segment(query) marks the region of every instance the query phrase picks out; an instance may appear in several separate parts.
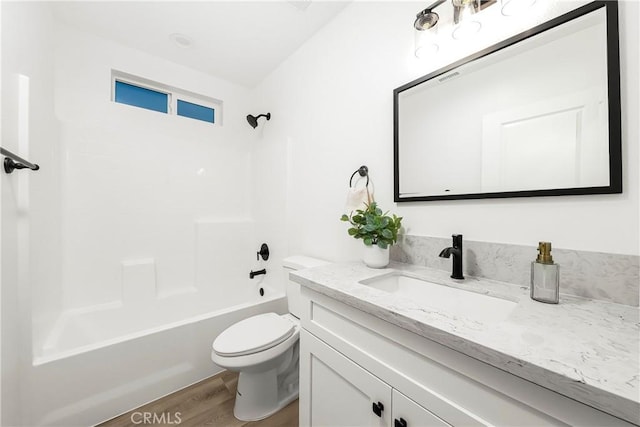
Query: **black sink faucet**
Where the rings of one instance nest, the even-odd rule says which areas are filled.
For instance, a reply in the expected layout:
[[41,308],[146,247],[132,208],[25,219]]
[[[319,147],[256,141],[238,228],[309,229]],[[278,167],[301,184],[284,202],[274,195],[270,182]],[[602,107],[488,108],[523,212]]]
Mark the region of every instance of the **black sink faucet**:
[[452,273],[450,277],[456,279],[464,279],[463,272],[463,236],[459,234],[452,235],[453,245],[452,247],[448,247],[444,249],[440,252],[439,257],[448,258],[453,254],[453,260]]

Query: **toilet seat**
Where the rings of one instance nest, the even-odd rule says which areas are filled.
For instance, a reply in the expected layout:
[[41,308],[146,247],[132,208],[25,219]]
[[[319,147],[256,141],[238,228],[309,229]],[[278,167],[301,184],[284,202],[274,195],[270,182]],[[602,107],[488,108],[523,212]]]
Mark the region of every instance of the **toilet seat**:
[[274,313],[266,313],[245,319],[229,327],[218,336],[213,343],[213,350],[217,355],[225,357],[243,356],[258,353],[276,346],[289,338],[294,334],[295,328],[295,324],[286,318]]

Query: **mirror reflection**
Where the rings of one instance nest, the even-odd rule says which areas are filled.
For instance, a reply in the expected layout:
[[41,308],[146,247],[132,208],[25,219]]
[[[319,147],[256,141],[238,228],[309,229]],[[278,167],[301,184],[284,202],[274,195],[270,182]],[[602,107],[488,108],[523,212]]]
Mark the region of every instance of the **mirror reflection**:
[[615,121],[610,122],[610,110],[619,111],[619,94],[611,93],[609,78],[607,27],[607,7],[602,7],[547,30],[449,70],[441,70],[395,90],[395,121],[396,201],[541,195],[584,194],[620,192],[619,137],[619,112]]

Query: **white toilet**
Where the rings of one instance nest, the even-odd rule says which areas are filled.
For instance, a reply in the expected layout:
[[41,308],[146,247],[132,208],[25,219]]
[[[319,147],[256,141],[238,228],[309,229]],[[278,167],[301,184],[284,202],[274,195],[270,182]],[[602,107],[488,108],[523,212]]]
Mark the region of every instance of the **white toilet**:
[[291,256],[283,260],[284,277],[287,283],[286,288],[289,313],[284,315],[273,313],[260,314],[243,320],[224,330],[213,342],[211,356],[214,363],[227,369],[240,372],[234,409],[235,418],[245,421],[253,421],[265,418],[273,414],[297,398],[299,387],[299,320],[301,304],[300,297],[300,285],[288,280],[288,272],[328,264],[324,261],[304,256]]

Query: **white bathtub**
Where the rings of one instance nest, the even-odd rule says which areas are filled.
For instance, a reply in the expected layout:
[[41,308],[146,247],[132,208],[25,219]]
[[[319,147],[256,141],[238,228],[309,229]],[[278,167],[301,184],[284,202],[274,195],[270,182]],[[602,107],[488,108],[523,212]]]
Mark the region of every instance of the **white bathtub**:
[[198,294],[174,296],[147,306],[130,309],[125,306],[112,305],[65,312],[55,324],[41,349],[34,350],[33,367],[33,375],[29,376],[27,388],[33,405],[25,416],[25,424],[44,426],[52,425],[69,426],[95,424],[222,371],[210,359],[211,343],[216,336],[231,324],[249,316],[270,311],[284,313],[287,309],[285,295],[265,287],[265,295],[261,297],[254,287],[247,287],[249,294],[236,293],[221,299],[219,308],[211,310],[212,300],[202,301]]
[[210,295],[204,296],[200,292],[185,293],[128,306],[121,303],[108,304],[64,311],[58,318],[41,348],[34,352],[34,365],[38,365],[66,357],[180,326],[204,320],[283,297],[283,293],[275,291],[268,287],[264,287],[264,296],[259,295],[260,286],[239,286],[231,292],[215,296]]

